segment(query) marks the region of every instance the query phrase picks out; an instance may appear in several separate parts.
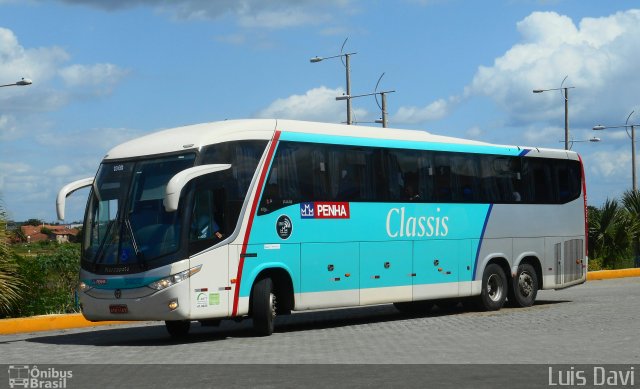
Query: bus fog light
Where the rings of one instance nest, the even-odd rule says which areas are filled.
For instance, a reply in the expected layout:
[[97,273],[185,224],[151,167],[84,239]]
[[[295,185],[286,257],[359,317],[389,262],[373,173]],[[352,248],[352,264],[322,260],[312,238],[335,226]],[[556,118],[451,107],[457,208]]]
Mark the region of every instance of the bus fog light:
[[81,281],[78,285],[78,287],[77,287],[79,291],[84,292],[89,291],[87,290],[91,289],[85,282]]
[[168,305],[169,309],[173,311],[179,307],[178,300],[172,300]]

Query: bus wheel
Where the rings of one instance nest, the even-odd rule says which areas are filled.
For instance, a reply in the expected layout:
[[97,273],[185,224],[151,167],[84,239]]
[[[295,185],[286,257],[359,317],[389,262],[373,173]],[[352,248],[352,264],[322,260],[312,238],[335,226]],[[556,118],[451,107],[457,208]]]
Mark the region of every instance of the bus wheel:
[[273,291],[273,283],[271,278],[263,278],[256,282],[253,288],[251,299],[252,303],[252,310],[253,328],[255,333],[260,336],[267,336],[272,334],[274,330],[274,322],[276,315],[276,297]]
[[165,325],[168,332],[172,338],[177,339],[183,338],[187,336],[189,332],[191,322],[188,320],[174,320],[172,321],[165,321]]
[[486,267],[483,274],[481,295],[479,297],[479,302],[480,308],[489,311],[499,310],[504,304],[507,294],[507,280],[503,270],[499,265],[492,263]]
[[403,302],[393,303],[394,307],[399,311],[403,313],[410,314],[416,314],[429,313],[433,306],[433,303],[430,301],[415,301],[411,302]]
[[516,307],[529,307],[533,305],[537,296],[538,286],[538,282],[537,275],[533,266],[526,263],[518,266],[517,274],[513,281],[513,285],[510,291],[508,297],[510,304]]

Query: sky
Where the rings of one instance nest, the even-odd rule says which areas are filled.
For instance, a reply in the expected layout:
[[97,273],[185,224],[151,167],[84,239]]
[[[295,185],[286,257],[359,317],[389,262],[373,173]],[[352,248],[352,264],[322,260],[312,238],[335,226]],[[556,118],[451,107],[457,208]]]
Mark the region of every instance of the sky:
[[[596,0],[269,0],[0,0],[0,84],[11,84],[24,77],[33,80],[32,86],[0,87],[0,198],[12,220],[40,219],[55,222],[55,197],[65,183],[94,175],[103,156],[116,144],[162,129],[197,123],[244,118],[281,118],[340,123],[346,121],[346,103],[334,99],[345,92],[345,70],[339,58],[311,64],[310,57],[339,55],[345,38],[344,52],[351,52],[352,95],[374,92],[379,78],[384,73],[377,90],[396,90],[387,96],[389,127],[424,130],[437,134],[511,145],[562,148],[564,136],[564,96],[557,90],[534,95],[531,90],[569,87],[569,123],[573,148],[584,158],[589,204],[599,206],[608,198],[616,198],[631,187],[631,141],[624,129],[591,130],[596,125],[623,125],[633,110],[629,123],[640,123],[640,4],[635,0],[600,1]],[[362,125],[380,118],[380,110],[373,97],[353,99],[355,121]],[[89,190],[83,189],[68,197],[66,222],[81,220]],[[587,141],[595,136],[602,140],[597,143]]]

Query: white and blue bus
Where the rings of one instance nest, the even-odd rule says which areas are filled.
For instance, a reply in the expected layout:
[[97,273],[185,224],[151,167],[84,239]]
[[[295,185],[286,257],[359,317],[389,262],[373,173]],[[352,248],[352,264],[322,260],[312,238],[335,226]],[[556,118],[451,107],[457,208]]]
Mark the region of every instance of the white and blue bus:
[[487,310],[499,310],[507,300],[512,306],[531,307],[539,289],[559,289],[586,282],[587,263],[586,187],[581,159],[576,152],[529,147],[505,146],[435,135],[428,132],[282,120],[234,120],[165,130],[121,144],[108,152],[95,176],[62,187],[57,199],[58,217],[63,219],[66,196],[82,187],[91,186],[84,223],[79,292],[82,312],[88,320],[163,320],[171,336],[187,335],[192,321],[212,326],[222,319],[251,317],[256,334],[272,334],[276,315],[298,310],[394,303],[400,311],[427,310],[433,302],[464,298]]

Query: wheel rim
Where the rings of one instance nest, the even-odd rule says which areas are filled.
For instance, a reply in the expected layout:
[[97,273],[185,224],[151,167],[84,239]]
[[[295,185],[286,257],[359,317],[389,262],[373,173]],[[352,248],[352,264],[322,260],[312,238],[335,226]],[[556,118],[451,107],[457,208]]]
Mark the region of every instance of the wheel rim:
[[487,281],[487,294],[490,299],[495,302],[500,301],[502,297],[503,293],[503,282],[501,278],[496,274],[491,274]]
[[271,315],[272,319],[276,317],[276,297],[274,293],[270,293],[269,299],[269,303]]
[[531,275],[527,272],[522,272],[519,277],[518,281],[518,285],[520,294],[524,297],[529,297],[533,292],[534,287],[533,284],[533,279]]

